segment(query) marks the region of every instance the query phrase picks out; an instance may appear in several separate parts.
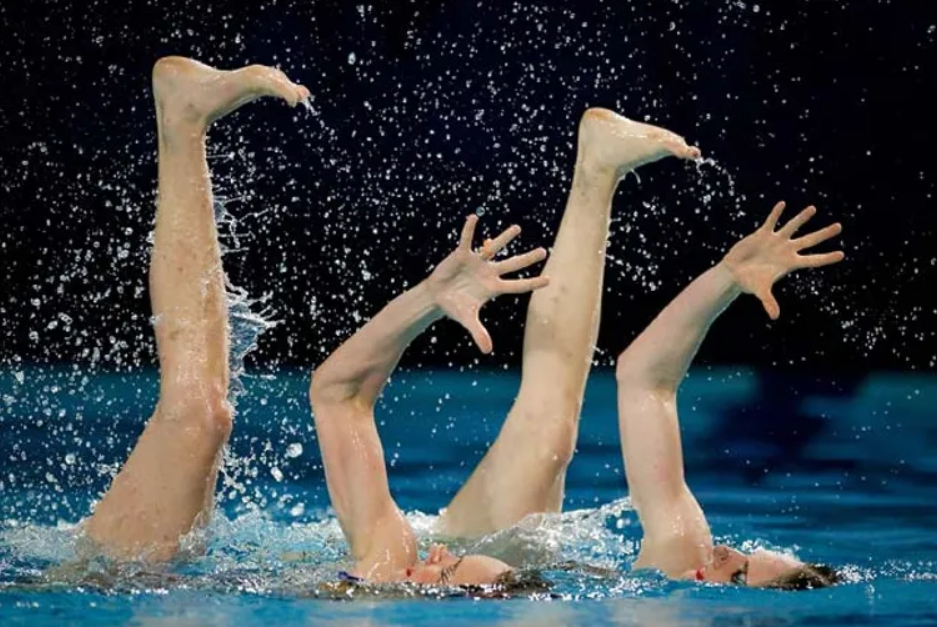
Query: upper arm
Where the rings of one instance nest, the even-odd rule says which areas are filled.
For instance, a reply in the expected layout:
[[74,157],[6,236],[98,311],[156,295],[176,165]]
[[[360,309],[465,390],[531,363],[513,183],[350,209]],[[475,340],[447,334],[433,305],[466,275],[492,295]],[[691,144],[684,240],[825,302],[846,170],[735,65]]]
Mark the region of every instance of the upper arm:
[[366,563],[368,568],[383,563],[390,567],[406,567],[415,557],[415,541],[412,530],[390,494],[382,447],[373,417],[372,409],[354,399],[340,402],[317,399],[314,391],[311,395],[317,435],[322,455],[329,496],[354,557],[359,564]]
[[620,435],[629,491],[645,534],[639,566],[656,567],[673,576],[702,566],[712,542],[711,534],[703,512],[685,481],[682,450],[676,407],[676,397],[673,391],[633,385],[620,380],[618,393]]

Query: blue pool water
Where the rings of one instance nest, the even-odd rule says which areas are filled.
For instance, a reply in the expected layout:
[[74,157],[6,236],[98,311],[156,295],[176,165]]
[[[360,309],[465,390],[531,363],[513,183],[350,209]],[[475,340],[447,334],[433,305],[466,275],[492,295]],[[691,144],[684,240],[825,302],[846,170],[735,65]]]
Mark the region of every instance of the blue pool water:
[[[91,374],[65,367],[0,370],[0,624],[330,624],[679,625],[776,625],[821,624],[929,625],[937,623],[937,380],[928,375],[796,376],[736,369],[696,369],[682,389],[681,406],[688,477],[719,539],[792,551],[802,558],[842,566],[850,583],[828,590],[791,593],[667,582],[653,573],[629,574],[640,534],[626,495],[617,436],[613,377],[605,370],[593,374],[584,409],[577,457],[569,471],[565,514],[523,521],[517,528],[467,546],[542,570],[554,583],[552,600],[475,601],[463,598],[359,598],[347,603],[315,597],[314,591],[343,565],[344,543],[329,506],[305,393],[306,373],[290,370],[248,377],[219,494],[219,513],[206,536],[207,553],[166,573],[140,573],[113,580],[92,574],[48,576],[48,569],[71,561],[75,527],[126,455],[155,401],[155,373]],[[383,397],[379,418],[394,493],[427,544],[432,538],[433,516],[459,486],[494,437],[517,387],[517,373],[452,373],[420,371],[397,376]],[[550,566],[570,561],[609,569],[604,575],[556,570]]]

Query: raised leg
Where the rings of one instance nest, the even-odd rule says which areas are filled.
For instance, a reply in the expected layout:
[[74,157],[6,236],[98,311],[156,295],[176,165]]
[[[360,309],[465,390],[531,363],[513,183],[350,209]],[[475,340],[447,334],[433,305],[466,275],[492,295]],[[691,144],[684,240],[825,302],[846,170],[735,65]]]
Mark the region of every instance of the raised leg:
[[255,65],[226,73],[187,59],[171,57],[159,60],[153,69],[153,90],[156,106],[159,148],[159,195],[150,272],[150,285],[160,368],[160,398],[156,409],[131,454],[87,524],[86,534],[105,554],[118,559],[166,560],[178,551],[180,538],[210,517],[221,451],[231,432],[232,414],[228,401],[228,327],[225,282],[214,217],[205,142],[207,129],[213,121],[260,96],[278,96],[292,105],[309,96],[305,88],[292,84],[280,71]]
[[579,127],[578,152],[572,186],[556,239],[543,273],[551,278],[548,286],[532,294],[525,329],[522,381],[519,394],[495,443],[441,517],[443,530],[454,535],[478,535],[506,528],[530,513],[559,511],[562,505],[566,469],[573,455],[586,379],[591,365],[597,333],[612,198],[620,179],[638,166],[669,156],[696,158],[700,153],[671,132],[629,120],[605,109],[590,109],[584,114]]

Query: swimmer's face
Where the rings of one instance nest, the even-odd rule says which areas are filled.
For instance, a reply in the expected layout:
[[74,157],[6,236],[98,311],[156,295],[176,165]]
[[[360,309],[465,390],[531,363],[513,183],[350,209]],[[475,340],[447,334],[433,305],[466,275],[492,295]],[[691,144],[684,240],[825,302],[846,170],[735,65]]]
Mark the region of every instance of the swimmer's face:
[[759,550],[747,555],[724,545],[719,545],[713,548],[713,562],[696,573],[696,577],[708,582],[721,583],[732,583],[754,587],[765,586],[791,573],[804,566],[802,562],[787,556],[770,551]]
[[501,575],[512,570],[510,566],[494,558],[478,555],[455,556],[443,545],[433,545],[426,560],[407,569],[407,579],[415,583],[430,585],[483,585],[495,583]]

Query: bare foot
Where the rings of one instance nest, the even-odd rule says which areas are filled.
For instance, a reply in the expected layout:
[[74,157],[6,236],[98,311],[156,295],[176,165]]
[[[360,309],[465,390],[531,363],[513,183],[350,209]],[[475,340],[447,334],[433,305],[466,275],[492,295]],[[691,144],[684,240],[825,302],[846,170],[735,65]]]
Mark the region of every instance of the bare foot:
[[245,104],[264,96],[282,97],[291,107],[310,97],[309,91],[305,87],[293,83],[280,70],[260,65],[253,65],[232,71],[221,71],[193,60],[181,57],[164,57],[154,65],[152,83],[161,127],[181,125],[205,129],[214,121]]
[[584,113],[579,126],[579,140],[580,162],[583,167],[615,172],[618,176],[622,176],[642,165],[672,156],[684,159],[698,159],[701,155],[699,149],[687,145],[683,138],[665,129],[633,121],[606,109],[592,108]]

